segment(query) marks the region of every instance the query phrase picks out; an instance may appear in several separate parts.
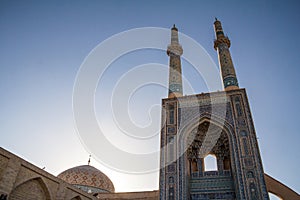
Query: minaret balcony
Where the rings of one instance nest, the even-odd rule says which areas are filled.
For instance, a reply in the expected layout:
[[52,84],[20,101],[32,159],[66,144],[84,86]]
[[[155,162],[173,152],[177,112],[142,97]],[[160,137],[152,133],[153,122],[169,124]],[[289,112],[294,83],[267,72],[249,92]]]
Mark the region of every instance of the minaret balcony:
[[168,55],[173,54],[179,56],[181,56],[183,54],[183,50],[181,45],[179,44],[172,44],[168,46],[167,53]]

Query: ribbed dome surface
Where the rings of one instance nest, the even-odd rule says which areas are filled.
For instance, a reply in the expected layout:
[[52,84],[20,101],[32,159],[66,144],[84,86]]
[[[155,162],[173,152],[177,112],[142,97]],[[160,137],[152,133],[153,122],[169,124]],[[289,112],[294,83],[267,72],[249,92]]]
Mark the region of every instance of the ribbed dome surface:
[[72,168],[71,168],[59,174],[58,177],[59,178],[73,185],[80,186],[84,186],[101,189],[102,190],[113,193],[114,191],[114,186],[112,182],[106,175],[96,168],[89,165],[81,165],[83,166],[79,166]]

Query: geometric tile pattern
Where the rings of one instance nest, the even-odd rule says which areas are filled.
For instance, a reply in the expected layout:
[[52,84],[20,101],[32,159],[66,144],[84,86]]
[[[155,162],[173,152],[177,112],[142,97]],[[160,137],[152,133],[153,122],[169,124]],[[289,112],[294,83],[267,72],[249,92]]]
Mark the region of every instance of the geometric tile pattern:
[[88,186],[101,189],[112,193],[115,191],[114,186],[112,182],[106,175],[96,168],[89,165],[81,165],[83,166],[79,166],[72,168],[71,168],[59,174],[58,177],[59,178],[67,182],[68,183],[75,185],[79,185]]

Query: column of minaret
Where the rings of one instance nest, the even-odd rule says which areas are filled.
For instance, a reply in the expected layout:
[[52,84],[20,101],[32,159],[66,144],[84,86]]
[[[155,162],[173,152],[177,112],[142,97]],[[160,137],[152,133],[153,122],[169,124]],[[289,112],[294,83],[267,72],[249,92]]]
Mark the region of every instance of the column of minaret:
[[[215,32],[216,36],[216,40],[214,42],[214,47],[218,53],[219,62],[223,83],[225,91],[233,90],[239,88],[237,79],[233,63],[231,57],[229,49],[231,44],[227,36],[225,36],[223,31],[222,26],[220,21],[216,19],[214,23]],[[179,97],[183,95],[181,60],[180,56],[183,54],[183,50],[179,42],[178,35],[178,30],[174,25],[171,30],[171,44],[168,46],[167,53],[170,58],[169,65],[169,92],[168,97],[170,98]]]
[[180,56],[183,54],[183,50],[180,44],[179,45],[178,34],[178,30],[175,26],[175,23],[173,27],[171,30],[171,44],[168,46],[167,53],[170,58],[169,63],[169,93],[168,97],[171,98],[175,97],[179,97],[183,95],[182,80],[181,64],[181,60]]
[[227,36],[225,36],[223,31],[222,26],[220,21],[216,19],[214,23],[216,38],[215,42],[214,43],[214,47],[218,52],[219,59],[219,63],[221,71],[225,91],[236,89],[238,89],[238,83],[233,63],[231,57],[229,49],[231,44],[230,41]]

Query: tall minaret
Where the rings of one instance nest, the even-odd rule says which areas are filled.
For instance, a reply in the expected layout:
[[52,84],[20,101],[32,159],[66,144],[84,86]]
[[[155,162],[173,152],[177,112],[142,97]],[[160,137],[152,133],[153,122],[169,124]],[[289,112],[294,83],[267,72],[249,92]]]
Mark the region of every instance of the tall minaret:
[[231,57],[229,49],[231,44],[230,41],[226,35],[225,37],[222,27],[221,23],[216,17],[214,24],[216,36],[216,40],[214,42],[214,48],[218,51],[220,68],[221,68],[221,72],[225,91],[237,89],[239,88],[237,79],[235,71]]
[[175,97],[179,97],[183,95],[182,82],[181,62],[181,58],[180,57],[183,53],[183,49],[179,43],[178,36],[178,30],[175,26],[175,23],[171,30],[171,43],[168,47],[167,52],[168,56],[170,56],[169,67],[169,92],[168,97],[171,98]]

